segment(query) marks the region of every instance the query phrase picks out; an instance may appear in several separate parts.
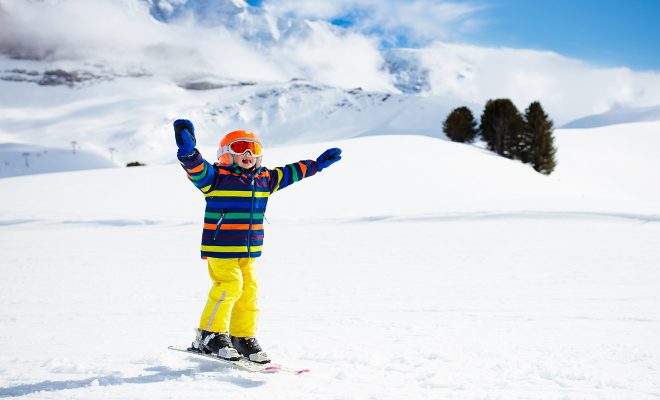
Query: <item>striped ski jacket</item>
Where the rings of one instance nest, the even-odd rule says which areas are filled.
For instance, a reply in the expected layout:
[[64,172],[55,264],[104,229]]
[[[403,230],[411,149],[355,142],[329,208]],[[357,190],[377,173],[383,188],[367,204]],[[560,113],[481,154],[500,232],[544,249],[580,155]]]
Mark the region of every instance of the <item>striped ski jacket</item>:
[[205,196],[206,203],[201,245],[201,258],[240,258],[259,257],[262,251],[264,234],[264,216],[269,196],[273,193],[286,187],[304,178],[314,175],[318,171],[316,161],[310,160],[301,161],[278,168],[270,169],[263,167],[248,172],[236,165],[224,166],[217,164],[212,165],[202,157],[197,148],[192,155],[178,158],[189,179]]

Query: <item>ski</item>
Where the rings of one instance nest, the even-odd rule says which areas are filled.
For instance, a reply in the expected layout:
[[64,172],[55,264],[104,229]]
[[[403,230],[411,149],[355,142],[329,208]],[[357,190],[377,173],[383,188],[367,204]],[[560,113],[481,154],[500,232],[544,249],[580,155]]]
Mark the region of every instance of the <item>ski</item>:
[[253,362],[243,357],[237,361],[226,360],[212,354],[205,354],[191,349],[178,346],[168,346],[168,349],[175,351],[186,353],[190,355],[225,364],[230,365],[242,370],[255,373],[275,373],[282,372],[298,375],[311,371],[308,369],[294,369],[271,363],[263,364]]

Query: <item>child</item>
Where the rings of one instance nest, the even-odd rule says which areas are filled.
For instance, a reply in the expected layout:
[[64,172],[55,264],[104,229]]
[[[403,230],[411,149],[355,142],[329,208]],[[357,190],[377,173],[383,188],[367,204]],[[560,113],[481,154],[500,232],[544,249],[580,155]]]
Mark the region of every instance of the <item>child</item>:
[[243,355],[253,362],[266,363],[271,361],[259,345],[255,337],[258,311],[257,302],[257,284],[254,265],[255,259],[261,255],[264,234],[263,221],[268,198],[271,194],[307,177],[311,176],[341,159],[341,150],[337,148],[326,150],[316,161],[306,160],[273,169],[261,167],[262,147],[259,138],[252,132],[239,130],[229,133],[222,138],[217,153],[217,162],[212,165],[204,159],[195,147],[194,125],[188,120],[180,119],[173,123],[178,149],[177,156],[191,181],[205,196],[206,204],[201,249],[201,256],[207,260],[209,274],[213,283],[192,347],[196,351],[214,354],[224,359],[237,360]]

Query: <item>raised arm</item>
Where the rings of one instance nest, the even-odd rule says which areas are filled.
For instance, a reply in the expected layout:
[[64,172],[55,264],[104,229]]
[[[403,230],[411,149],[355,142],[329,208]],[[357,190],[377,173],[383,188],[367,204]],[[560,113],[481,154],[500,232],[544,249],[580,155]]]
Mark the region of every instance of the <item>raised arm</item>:
[[178,147],[177,156],[189,179],[194,185],[204,193],[209,192],[215,179],[215,171],[212,165],[202,157],[199,151],[195,148],[196,140],[194,134],[194,126],[189,120],[179,119],[173,122],[176,142]]

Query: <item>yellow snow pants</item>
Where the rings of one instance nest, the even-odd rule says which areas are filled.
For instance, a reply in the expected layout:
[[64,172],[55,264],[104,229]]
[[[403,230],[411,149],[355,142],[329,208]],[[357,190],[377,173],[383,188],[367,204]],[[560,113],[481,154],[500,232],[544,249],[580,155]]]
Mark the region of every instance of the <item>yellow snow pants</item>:
[[211,332],[229,332],[232,336],[243,337],[255,336],[258,314],[257,297],[258,287],[256,279],[255,258],[236,258],[232,259],[208,258],[208,272],[213,284],[209,292],[207,302],[202,313],[199,328]]

